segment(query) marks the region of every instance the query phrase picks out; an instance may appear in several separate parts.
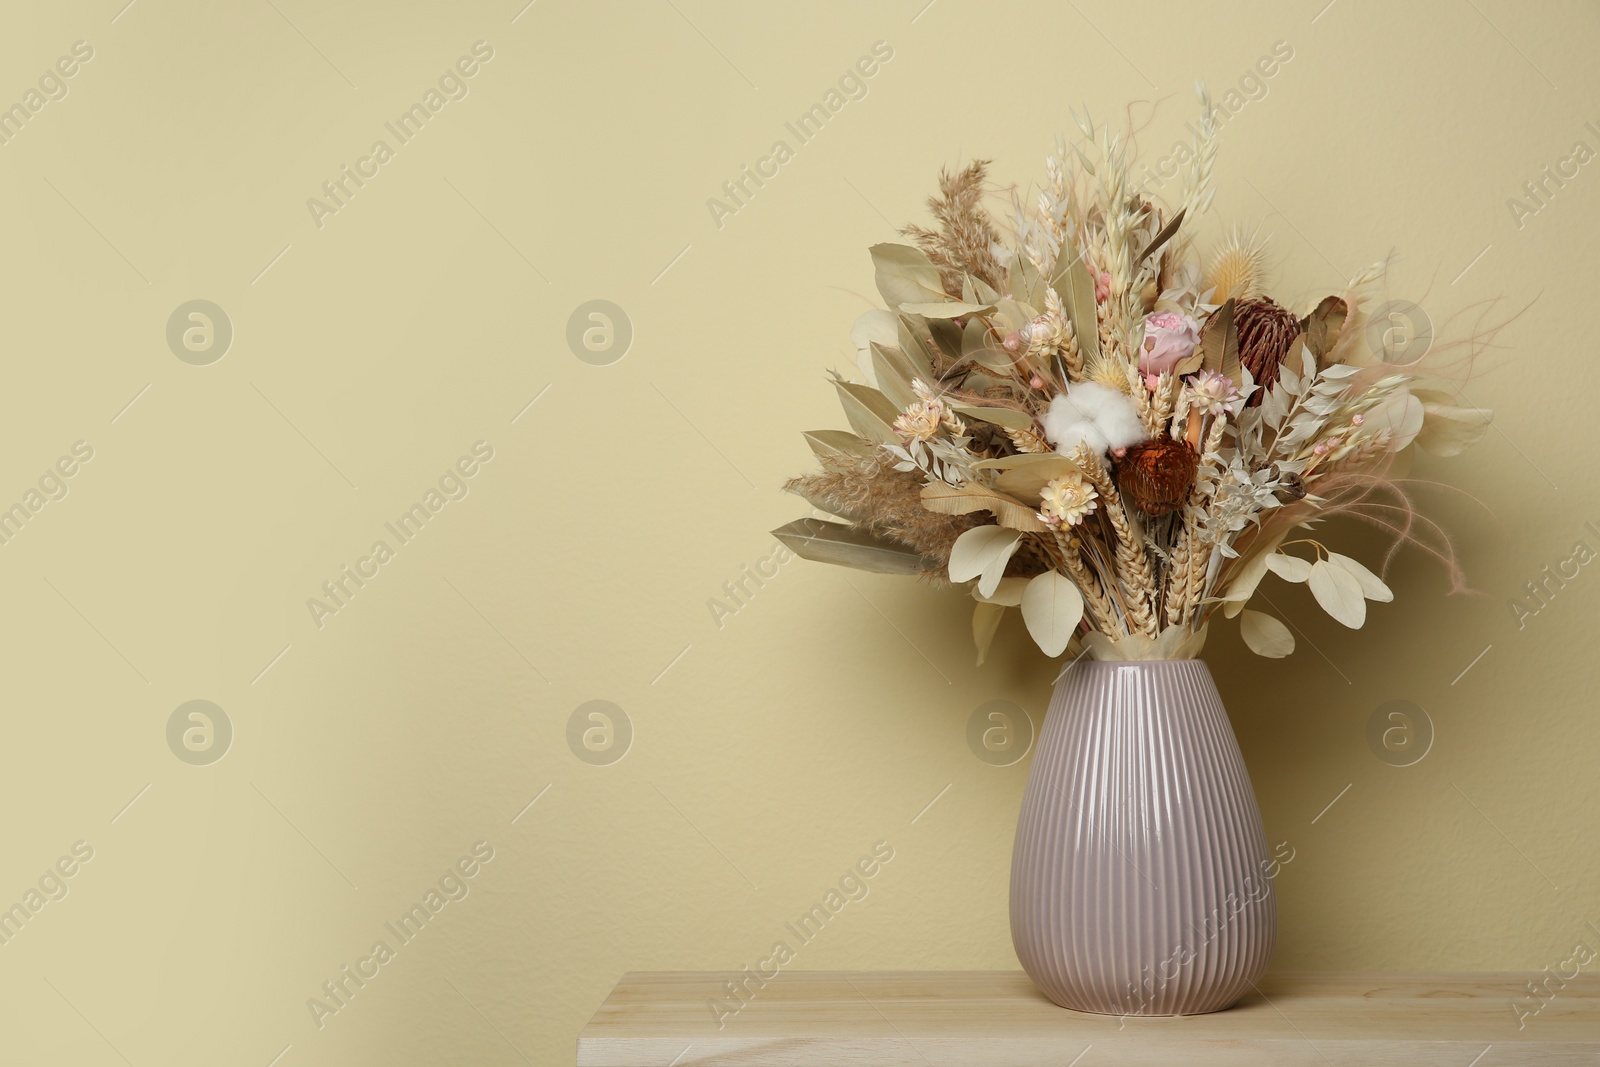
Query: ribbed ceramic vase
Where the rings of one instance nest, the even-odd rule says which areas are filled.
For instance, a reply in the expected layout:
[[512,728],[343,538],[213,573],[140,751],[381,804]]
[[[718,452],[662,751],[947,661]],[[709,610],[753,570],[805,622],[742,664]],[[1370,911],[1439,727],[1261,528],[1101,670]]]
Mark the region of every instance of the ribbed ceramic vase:
[[1068,669],[1055,688],[1026,785],[1013,851],[1009,913],[1014,946],[1026,972],[1052,1001],[1068,1009],[1118,1015],[1189,1015],[1222,1010],[1235,1004],[1266,971],[1275,940],[1276,910],[1262,820],[1234,733],[1208,669],[1201,659],[1169,661],[1081,662]]

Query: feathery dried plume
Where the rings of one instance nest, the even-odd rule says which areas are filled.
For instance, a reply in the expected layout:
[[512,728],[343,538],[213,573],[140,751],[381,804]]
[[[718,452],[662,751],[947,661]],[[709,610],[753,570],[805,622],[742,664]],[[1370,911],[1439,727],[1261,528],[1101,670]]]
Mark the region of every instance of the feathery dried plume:
[[1241,301],[1262,295],[1266,270],[1266,240],[1259,236],[1259,229],[1247,233],[1242,226],[1235,225],[1213,254],[1205,278],[1213,290],[1209,301],[1219,305],[1231,298]]
[[932,263],[940,268],[944,289],[954,299],[961,299],[963,274],[976,277],[997,290],[1005,289],[1005,272],[995,255],[995,249],[1002,244],[991,217],[981,204],[989,160],[975,160],[960,171],[941,170],[939,180],[940,194],[928,197],[928,206],[939,226],[937,231],[914,225],[901,229],[904,235],[913,238]]

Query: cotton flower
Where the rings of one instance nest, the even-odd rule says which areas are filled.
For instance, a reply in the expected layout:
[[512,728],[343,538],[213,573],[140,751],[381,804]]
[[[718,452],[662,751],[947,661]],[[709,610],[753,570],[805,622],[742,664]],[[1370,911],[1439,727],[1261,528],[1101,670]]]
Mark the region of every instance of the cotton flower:
[[1039,514],[1042,521],[1051,526],[1077,525],[1098,507],[1098,494],[1092,485],[1078,471],[1067,475],[1050,480],[1041,491],[1041,506]]
[[1242,397],[1232,380],[1223,374],[1213,371],[1203,371],[1188,380],[1184,388],[1184,395],[1190,409],[1206,415],[1216,415],[1226,411],[1236,411]]
[[1087,443],[1092,450],[1102,455],[1112,449],[1124,449],[1145,439],[1144,429],[1133,399],[1124,393],[1093,382],[1072,383],[1069,393],[1057,394],[1039,420],[1047,438],[1060,454],[1069,457],[1078,444]]
[[1198,324],[1191,316],[1164,310],[1150,315],[1145,319],[1144,338],[1139,358],[1139,370],[1145,377],[1147,387],[1154,391],[1162,372],[1173,372],[1176,365],[1191,356],[1200,336]]

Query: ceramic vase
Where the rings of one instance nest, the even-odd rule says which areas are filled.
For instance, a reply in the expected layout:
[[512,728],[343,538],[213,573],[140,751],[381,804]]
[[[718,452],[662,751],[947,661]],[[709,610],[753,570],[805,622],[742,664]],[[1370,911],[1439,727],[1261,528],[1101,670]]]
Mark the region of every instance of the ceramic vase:
[[1204,661],[1080,662],[1066,670],[1056,685],[1029,773],[1015,838],[1010,889],[1010,923],[1015,950],[1029,976],[1052,1001],[1068,1009],[1107,1014],[1157,1016],[1207,1013],[1231,1007],[1265,974],[1275,942],[1276,913],[1272,879],[1277,869],[1268,853],[1262,819],[1232,727]]

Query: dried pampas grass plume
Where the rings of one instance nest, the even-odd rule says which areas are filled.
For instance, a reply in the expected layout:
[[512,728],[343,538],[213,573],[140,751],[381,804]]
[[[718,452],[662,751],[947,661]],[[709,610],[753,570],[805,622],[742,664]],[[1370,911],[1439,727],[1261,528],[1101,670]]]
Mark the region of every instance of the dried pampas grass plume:
[[1214,291],[1209,301],[1220,305],[1230,298],[1242,300],[1261,295],[1264,288],[1266,265],[1266,240],[1259,235],[1259,229],[1247,233],[1242,227],[1236,225],[1214,253],[1205,278]]
[[937,231],[913,225],[901,229],[902,234],[913,239],[917,245],[941,271],[941,280],[946,293],[955,299],[962,299],[962,274],[968,274],[1003,292],[1006,287],[1006,272],[995,255],[995,249],[1003,246],[999,232],[982,204],[988,160],[976,160],[960,171],[941,170],[939,180],[940,194],[929,197],[927,204],[939,227]]
[[956,537],[979,523],[977,515],[942,515],[924,508],[921,496],[923,475],[896,469],[894,456],[880,450],[865,455],[835,454],[822,459],[822,471],[788,480],[783,488],[802,497],[823,511],[846,518],[859,527],[914,549],[945,568]]

